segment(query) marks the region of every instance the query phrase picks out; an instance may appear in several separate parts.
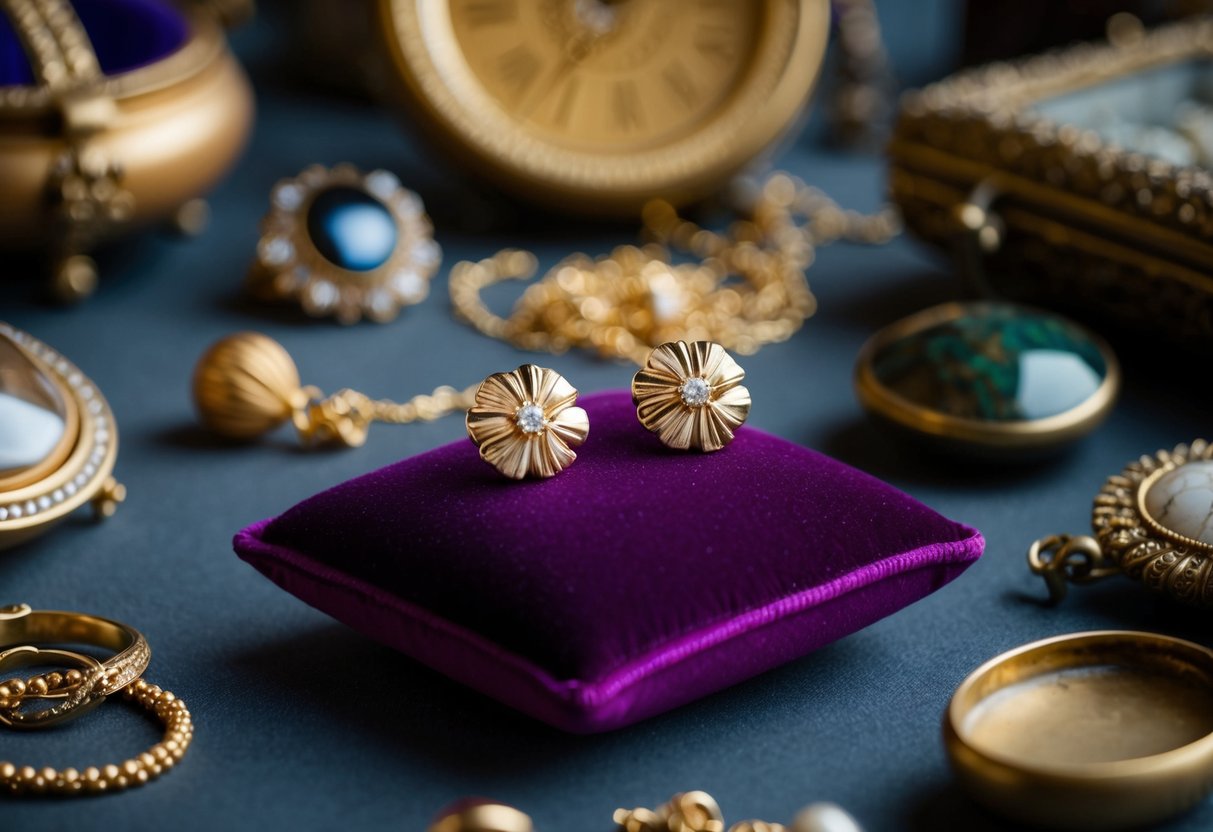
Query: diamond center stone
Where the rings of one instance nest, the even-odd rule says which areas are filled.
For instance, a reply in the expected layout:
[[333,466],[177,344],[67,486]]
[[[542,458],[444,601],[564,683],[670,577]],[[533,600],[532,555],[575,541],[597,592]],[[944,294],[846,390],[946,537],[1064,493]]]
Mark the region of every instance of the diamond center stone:
[[535,434],[542,432],[545,426],[545,421],[543,409],[534,403],[527,403],[518,409],[515,419],[517,425],[524,433]]
[[688,379],[682,383],[680,390],[682,400],[687,406],[698,407],[707,404],[710,398],[711,388],[706,379],[697,377]]

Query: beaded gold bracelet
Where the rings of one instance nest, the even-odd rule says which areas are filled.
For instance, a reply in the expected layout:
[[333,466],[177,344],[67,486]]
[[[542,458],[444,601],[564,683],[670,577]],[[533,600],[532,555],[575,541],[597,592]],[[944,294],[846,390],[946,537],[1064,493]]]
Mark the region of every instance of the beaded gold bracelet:
[[[122,697],[141,706],[153,714],[163,723],[165,730],[163,739],[147,751],[120,764],[58,769],[47,767],[40,769],[0,760],[0,794],[68,796],[114,792],[145,784],[172,769],[184,756],[192,740],[193,732],[192,718],[184,702],[172,693],[139,678],[122,691]],[[50,693],[80,681],[79,671],[61,674],[54,673],[28,679],[27,685],[38,687]]]

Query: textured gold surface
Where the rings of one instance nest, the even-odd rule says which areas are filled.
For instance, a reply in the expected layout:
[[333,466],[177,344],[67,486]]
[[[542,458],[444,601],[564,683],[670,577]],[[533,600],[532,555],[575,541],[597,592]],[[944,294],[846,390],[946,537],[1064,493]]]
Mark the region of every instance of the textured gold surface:
[[[475,393],[474,404],[468,411],[466,421],[468,436],[479,449],[481,458],[512,479],[531,477],[547,478],[559,473],[574,462],[576,454],[572,449],[585,441],[589,431],[588,416],[582,408],[574,406],[578,393],[561,375],[552,370],[526,364],[511,372],[493,374],[484,380]],[[542,427],[529,432],[519,425],[520,412],[531,405],[542,410]]]
[[980,803],[1020,821],[1064,829],[1107,830],[1146,827],[1179,813],[1204,798],[1213,787],[1213,720],[1200,704],[1213,702],[1213,651],[1189,642],[1151,633],[1095,632],[1056,637],[1020,647],[987,662],[965,679],[954,695],[944,718],[944,738],[949,758],[962,784]]
[[829,9],[826,0],[765,0],[749,3],[687,3],[680,0],[605,3],[545,0],[537,3],[379,0],[379,25],[391,66],[387,80],[419,123],[471,168],[515,190],[579,213],[635,215],[646,200],[657,195],[679,203],[709,194],[790,128],[808,97],[820,67],[828,33]]
[[1195,18],[1129,39],[1115,39],[1107,45],[1080,45],[1021,61],[968,70],[905,97],[890,149],[890,191],[912,231],[961,255],[973,279],[1005,296],[1060,306],[1130,327],[1207,342],[1213,331],[1207,310],[1213,287],[1208,277],[1213,268],[1213,173],[1198,166],[1181,166],[1122,148],[1077,125],[1057,122],[1032,109],[1038,102],[1189,61],[1207,61],[1213,41],[1213,20]]
[[1213,607],[1213,546],[1178,533],[1153,519],[1145,507],[1145,498],[1151,486],[1162,476],[1190,462],[1213,460],[1213,445],[1201,438],[1168,450],[1161,450],[1128,463],[1121,473],[1108,477],[1095,499],[1092,512],[1093,537],[1057,535],[1037,540],[1028,551],[1029,567],[1047,581],[1053,601],[1060,601],[1066,595],[1066,581],[1082,584],[1120,573],[1180,603],[1206,608]]
[[[639,421],[667,446],[679,450],[718,451],[733,441],[735,429],[746,421],[751,405],[749,390],[740,384],[746,373],[719,344],[701,341],[690,343],[678,341],[661,345],[652,350],[644,365],[633,377],[631,390]],[[708,390],[706,402],[698,403],[688,402],[682,390],[690,380],[703,380]]]

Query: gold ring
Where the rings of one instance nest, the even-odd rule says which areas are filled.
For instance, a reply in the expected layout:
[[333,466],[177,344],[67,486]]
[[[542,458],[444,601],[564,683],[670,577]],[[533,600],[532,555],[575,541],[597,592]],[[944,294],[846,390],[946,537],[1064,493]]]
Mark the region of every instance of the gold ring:
[[[99,617],[74,612],[36,611],[24,604],[0,608],[0,667],[9,664],[27,665],[47,656],[73,660],[80,654],[41,645],[84,645],[115,651],[111,657],[97,662],[97,668],[86,667],[77,683],[57,691],[54,696],[21,680],[11,680],[0,685],[0,723],[11,727],[43,728],[81,716],[106,697],[131,685],[147,668],[151,655],[150,647],[140,632],[126,625]],[[28,713],[19,710],[26,699],[61,699],[59,704],[49,709]]]

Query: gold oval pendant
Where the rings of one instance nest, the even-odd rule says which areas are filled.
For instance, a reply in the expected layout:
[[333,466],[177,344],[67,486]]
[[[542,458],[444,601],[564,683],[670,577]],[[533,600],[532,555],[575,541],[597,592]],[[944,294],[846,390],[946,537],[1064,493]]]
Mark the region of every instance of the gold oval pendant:
[[1108,478],[1094,501],[1092,516],[1093,536],[1056,535],[1036,541],[1027,552],[1030,568],[1045,579],[1055,602],[1064,597],[1067,583],[1085,584],[1113,574],[1123,574],[1182,603],[1213,608],[1213,492],[1213,446],[1203,438],[1130,461],[1121,472]]
[[86,502],[92,502],[100,517],[111,515],[124,496],[124,489],[111,476],[117,454],[117,432],[110,406],[92,383],[71,362],[30,335],[0,321],[0,549],[16,545],[43,532]]

